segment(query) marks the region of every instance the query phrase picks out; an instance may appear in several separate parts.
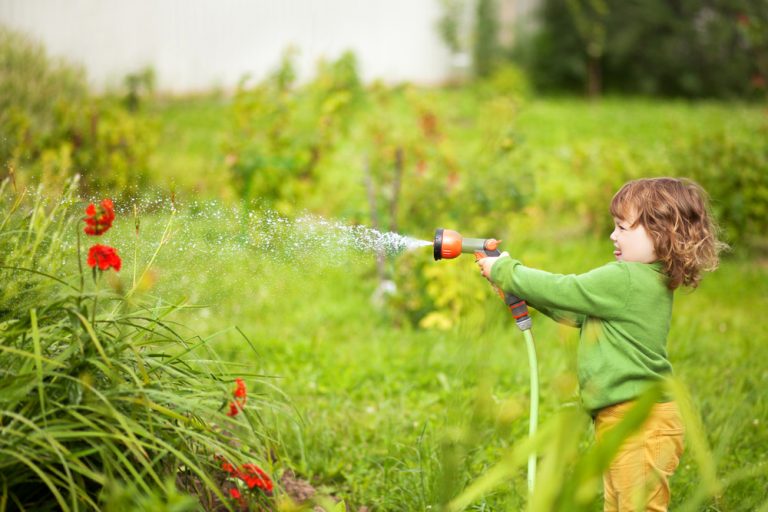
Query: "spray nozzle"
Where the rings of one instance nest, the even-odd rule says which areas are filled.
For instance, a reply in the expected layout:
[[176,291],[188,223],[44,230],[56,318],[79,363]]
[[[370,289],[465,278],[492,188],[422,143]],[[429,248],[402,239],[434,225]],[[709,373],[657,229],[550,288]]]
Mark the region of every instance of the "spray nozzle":
[[465,238],[456,231],[448,229],[440,228],[436,230],[433,245],[435,260],[457,258],[461,253],[478,255],[476,254],[480,253],[487,256],[499,255],[497,248],[500,241],[492,238],[488,239],[470,238]]

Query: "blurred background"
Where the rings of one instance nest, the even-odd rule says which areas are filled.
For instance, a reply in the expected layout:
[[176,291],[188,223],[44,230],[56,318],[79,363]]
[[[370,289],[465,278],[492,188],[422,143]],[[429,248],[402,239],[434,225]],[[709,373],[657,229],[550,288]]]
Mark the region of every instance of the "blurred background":
[[[295,472],[321,492],[343,499],[352,510],[420,510],[446,504],[526,437],[528,388],[525,348],[471,261],[433,263],[430,248],[398,254],[383,247],[362,253],[294,236],[301,218],[359,227],[431,240],[436,227],[455,228],[467,236],[502,238],[504,248],[529,265],[556,272],[582,272],[611,260],[609,201],[624,181],[647,176],[684,176],[704,185],[729,248],[720,267],[694,292],[678,291],[669,348],[676,375],[690,391],[703,432],[672,481],[673,507],[690,510],[766,510],[768,484],[766,387],[768,279],[768,5],[763,0],[372,0],[225,0],[221,1],[1,0],[0,5],[0,172],[8,205],[25,189],[57,198],[77,176],[77,191],[83,199],[114,198],[119,213],[111,243],[126,246],[125,266],[153,262],[141,292],[159,302],[203,304],[206,308],[177,311],[175,321],[215,344],[224,358],[243,363],[250,374],[276,378],[259,391],[291,406],[267,419],[275,468]],[[541,347],[542,417],[553,417],[577,402],[575,363],[577,333],[535,315],[537,339]],[[601,510],[599,483],[573,471],[578,459],[554,454],[550,486],[539,493],[537,510]],[[473,510],[520,510],[528,501],[522,468],[472,504]],[[588,423],[584,417],[570,439],[582,452],[589,444]],[[244,352],[243,332],[258,349],[258,356]]]

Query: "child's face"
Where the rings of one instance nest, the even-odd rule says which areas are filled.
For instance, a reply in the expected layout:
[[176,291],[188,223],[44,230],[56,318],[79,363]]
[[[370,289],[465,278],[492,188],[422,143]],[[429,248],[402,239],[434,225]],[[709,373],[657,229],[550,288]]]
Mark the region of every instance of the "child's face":
[[634,228],[632,225],[635,217],[633,215],[625,219],[621,219],[614,217],[615,228],[609,237],[613,242],[616,249],[614,255],[618,261],[649,263],[655,262],[658,259],[655,250],[653,242],[642,224],[638,223]]

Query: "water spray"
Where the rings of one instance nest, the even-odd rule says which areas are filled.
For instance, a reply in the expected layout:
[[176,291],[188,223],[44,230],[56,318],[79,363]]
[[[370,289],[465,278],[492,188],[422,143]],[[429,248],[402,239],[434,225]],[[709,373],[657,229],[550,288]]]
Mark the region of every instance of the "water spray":
[[[516,324],[523,334],[526,342],[529,360],[531,396],[529,426],[529,437],[533,438],[537,429],[539,393],[537,361],[534,341],[531,331],[532,323],[526,302],[522,299],[512,294],[505,292],[495,285],[493,286],[502,299],[515,319]],[[495,239],[465,238],[456,231],[441,228],[436,230],[433,244],[434,256],[435,261],[443,259],[453,259],[463,254],[473,254],[477,260],[486,257],[497,257],[501,254],[498,248],[500,241]],[[536,454],[532,453],[528,460],[528,489],[531,494],[535,486],[536,463]]]

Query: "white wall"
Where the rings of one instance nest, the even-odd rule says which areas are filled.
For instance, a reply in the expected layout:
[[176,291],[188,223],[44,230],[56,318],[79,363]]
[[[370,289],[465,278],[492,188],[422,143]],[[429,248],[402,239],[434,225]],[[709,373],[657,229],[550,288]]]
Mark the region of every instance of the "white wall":
[[93,85],[102,87],[119,84],[125,74],[150,65],[156,70],[160,90],[183,92],[202,90],[217,86],[230,90],[246,72],[258,79],[276,67],[285,48],[292,45],[298,49],[297,63],[300,77],[310,76],[319,57],[336,58],[347,48],[356,52],[364,80],[379,78],[392,82],[408,80],[419,83],[435,83],[448,78],[450,57],[435,28],[440,12],[439,0],[0,0],[0,23],[26,32],[44,43],[49,53],[83,64]]

